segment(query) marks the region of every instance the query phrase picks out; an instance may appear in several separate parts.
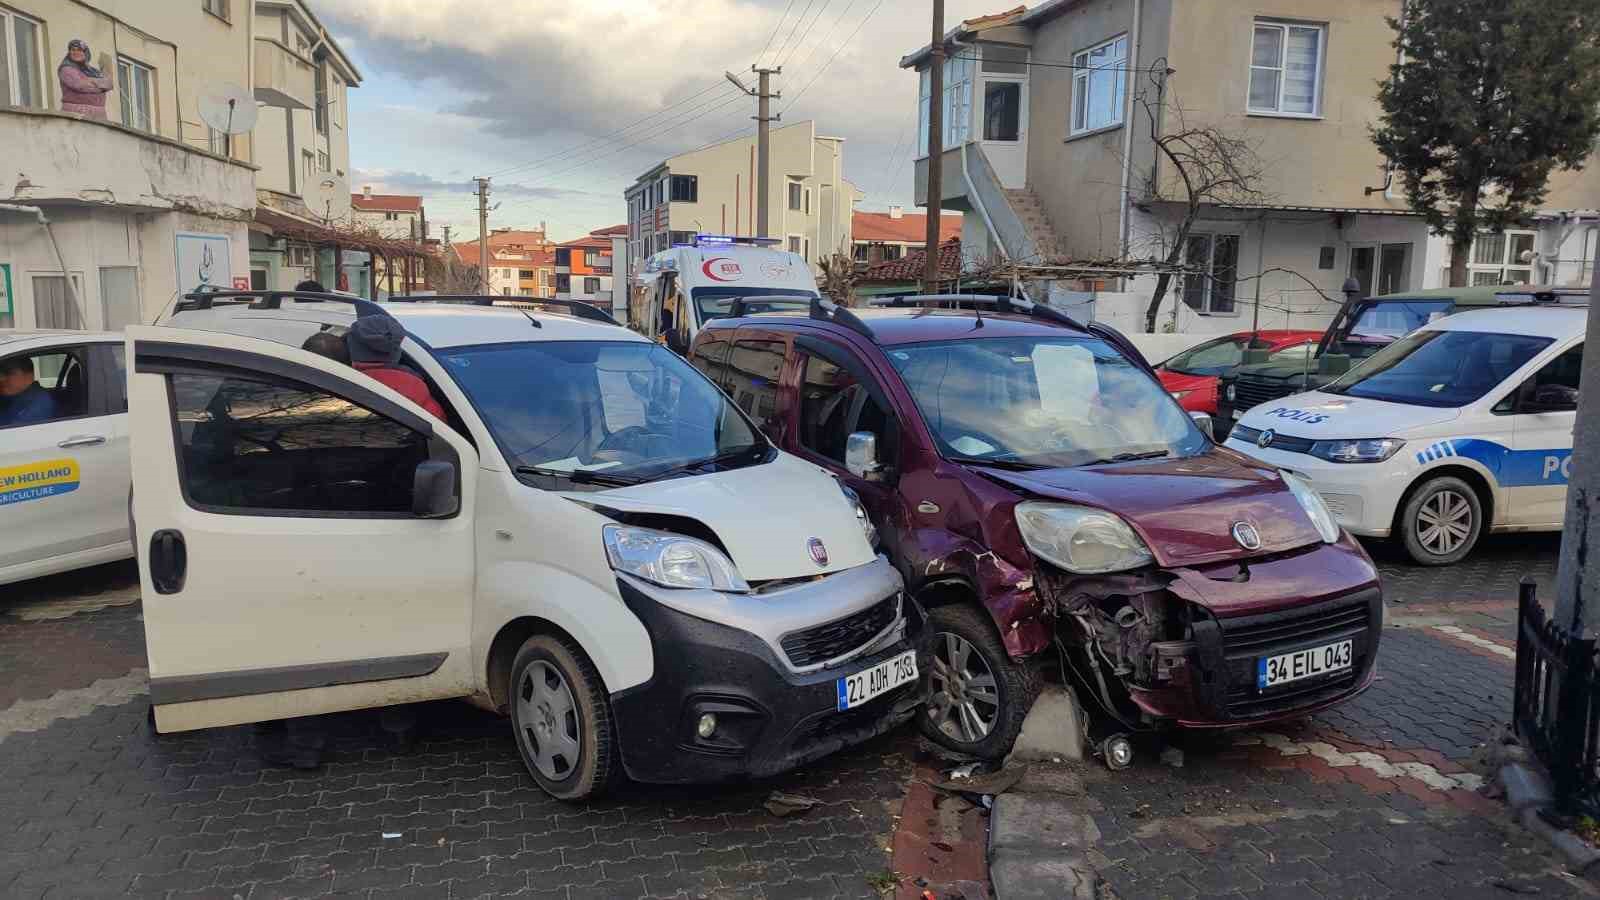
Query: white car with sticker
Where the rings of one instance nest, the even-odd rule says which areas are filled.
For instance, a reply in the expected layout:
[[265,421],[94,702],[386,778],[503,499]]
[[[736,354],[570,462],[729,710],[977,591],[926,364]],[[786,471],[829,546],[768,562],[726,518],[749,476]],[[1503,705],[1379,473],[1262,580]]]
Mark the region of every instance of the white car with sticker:
[[1400,339],[1322,389],[1265,403],[1248,411],[1230,433],[1225,445],[1308,478],[1345,529],[1359,536],[1396,538],[1418,564],[1452,564],[1466,556],[1484,532],[1558,531],[1563,521],[1587,309],[1566,305],[1472,310],[1431,322]]
[[21,331],[0,329],[0,585],[134,556],[129,534],[130,471],[123,336],[108,332],[56,331]]

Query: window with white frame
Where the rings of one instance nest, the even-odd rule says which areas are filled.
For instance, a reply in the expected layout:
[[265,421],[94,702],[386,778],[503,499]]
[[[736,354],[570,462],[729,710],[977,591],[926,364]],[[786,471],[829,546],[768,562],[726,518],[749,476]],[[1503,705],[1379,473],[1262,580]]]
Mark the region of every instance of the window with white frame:
[[1018,142],[1022,138],[1024,115],[1024,91],[1026,83],[1028,48],[1002,45],[984,45],[982,51],[981,73],[983,83],[982,140],[994,142]]
[[918,137],[918,157],[926,157],[930,151],[928,142],[930,117],[931,73],[929,69],[923,68],[919,73],[919,88]]
[[1235,234],[1205,234],[1195,233],[1188,236],[1185,249],[1185,267],[1190,271],[1184,277],[1182,298],[1186,305],[1203,314],[1233,315],[1237,312],[1235,304],[1240,236]]
[[317,150],[318,170],[321,172],[327,172],[331,170],[331,160],[329,154],[325,151]]
[[972,79],[974,68],[971,48],[966,48],[948,58],[944,71],[944,99],[942,137],[943,147],[947,149],[959,146],[967,141],[970,134]]
[[[1532,231],[1509,230],[1501,233],[1480,232],[1473,242],[1468,265],[1468,285],[1530,284],[1533,274],[1531,256],[1525,260],[1523,254],[1531,254],[1535,247],[1536,235]],[[1447,267],[1442,274],[1441,284],[1449,284],[1449,271]]]
[[225,20],[229,20],[229,0],[201,0],[201,6],[203,10]]
[[787,205],[789,210],[798,211],[802,210],[803,194],[803,190],[802,186],[799,182],[791,181],[788,185],[788,196]]
[[46,101],[43,60],[41,49],[42,25],[36,21],[0,7],[0,104],[44,109]]
[[1249,112],[1293,116],[1315,116],[1320,114],[1320,86],[1325,53],[1326,26],[1319,24],[1304,24],[1258,20],[1254,23],[1247,107]]
[[152,101],[153,95],[153,69],[126,57],[117,57],[117,85],[120,105],[121,123],[128,127],[147,132],[154,132]]
[[788,252],[799,254],[802,250],[802,236],[790,235],[787,239]]
[[1124,119],[1124,96],[1127,82],[1128,40],[1125,34],[1075,54],[1074,59],[1071,134],[1078,134],[1122,125]]

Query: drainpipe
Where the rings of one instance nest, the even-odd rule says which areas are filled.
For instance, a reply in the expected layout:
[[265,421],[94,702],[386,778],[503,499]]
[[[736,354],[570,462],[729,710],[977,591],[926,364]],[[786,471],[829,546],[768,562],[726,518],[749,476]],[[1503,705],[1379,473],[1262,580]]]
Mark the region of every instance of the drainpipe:
[[1125,114],[1123,161],[1120,184],[1119,221],[1119,255],[1125,259],[1128,253],[1130,218],[1128,214],[1132,161],[1134,91],[1132,87],[1133,81],[1137,76],[1140,64],[1140,45],[1142,0],[1134,0],[1129,65],[1127,76],[1128,85]]
[[52,224],[42,208],[34,206],[0,203],[0,210],[34,214],[46,233],[62,272],[67,291],[80,315],[80,322],[86,330],[88,326],[86,311],[78,294],[70,273],[65,264],[64,257],[53,231]]

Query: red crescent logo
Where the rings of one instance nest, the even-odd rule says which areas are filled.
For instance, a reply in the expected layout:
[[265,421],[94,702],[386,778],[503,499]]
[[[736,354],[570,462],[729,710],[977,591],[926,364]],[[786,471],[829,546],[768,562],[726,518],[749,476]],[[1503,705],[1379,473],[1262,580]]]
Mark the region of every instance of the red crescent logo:
[[[702,270],[707,277],[719,282],[726,282],[734,280],[742,275],[742,270],[737,262],[727,257],[715,257],[703,261]],[[732,277],[725,277],[721,274],[712,271],[712,266],[717,263],[723,263],[718,268],[724,273]]]

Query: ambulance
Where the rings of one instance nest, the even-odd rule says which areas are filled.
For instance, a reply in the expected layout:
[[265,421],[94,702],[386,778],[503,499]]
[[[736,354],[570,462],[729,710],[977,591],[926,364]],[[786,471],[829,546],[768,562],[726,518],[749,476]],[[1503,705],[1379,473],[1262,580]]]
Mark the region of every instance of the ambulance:
[[805,309],[821,295],[809,265],[801,255],[776,249],[777,239],[697,235],[692,244],[678,245],[650,256],[631,286],[628,310],[628,326],[684,355],[705,321],[730,315],[737,301],[739,314],[783,309]]
[[1317,490],[1341,526],[1357,536],[1394,538],[1419,565],[1448,565],[1465,558],[1485,532],[1558,531],[1563,525],[1587,314],[1585,293],[1553,292],[1520,304],[1518,295],[1506,295],[1504,307],[1471,310],[1439,318],[1399,338],[1339,378],[1319,389],[1264,403],[1246,412],[1228,436],[1226,446],[1304,477]]

